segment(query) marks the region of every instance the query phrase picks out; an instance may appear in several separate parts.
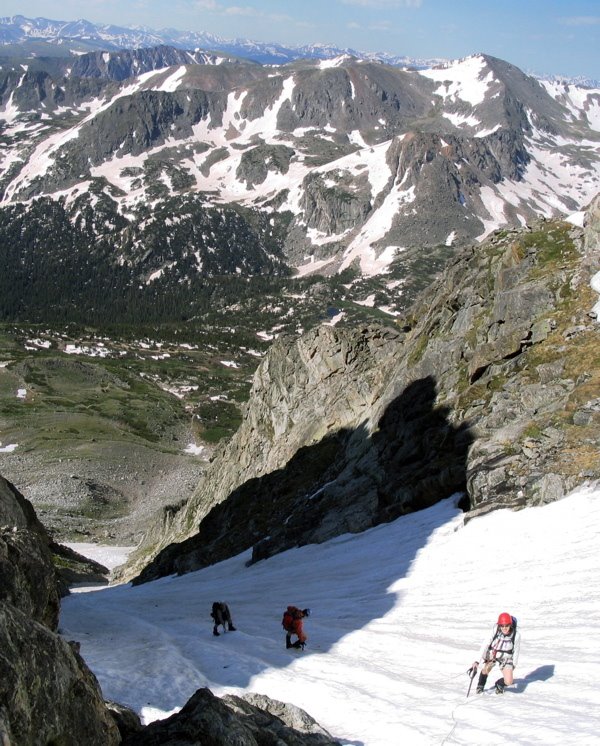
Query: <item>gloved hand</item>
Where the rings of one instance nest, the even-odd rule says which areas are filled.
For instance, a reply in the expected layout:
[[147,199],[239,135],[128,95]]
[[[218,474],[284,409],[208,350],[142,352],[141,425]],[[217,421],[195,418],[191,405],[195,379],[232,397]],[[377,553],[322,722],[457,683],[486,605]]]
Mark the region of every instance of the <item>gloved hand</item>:
[[472,678],[477,674],[478,666],[478,662],[474,662],[472,666],[472,667],[467,670],[467,674]]

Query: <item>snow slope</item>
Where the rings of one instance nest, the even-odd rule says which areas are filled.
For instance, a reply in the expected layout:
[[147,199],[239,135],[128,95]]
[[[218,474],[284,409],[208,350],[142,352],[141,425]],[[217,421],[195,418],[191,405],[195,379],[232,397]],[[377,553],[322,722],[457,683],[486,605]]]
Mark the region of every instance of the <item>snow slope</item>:
[[[130,705],[148,722],[180,708],[198,687],[207,686],[215,693],[255,691],[302,707],[344,744],[378,746],[394,744],[596,744],[600,742],[600,585],[600,489],[584,488],[555,503],[514,513],[502,510],[465,524],[452,499],[358,535],[345,535],[325,544],[295,549],[247,568],[248,553],[183,577],[168,578],[134,588],[128,585],[75,594],[64,600],[60,628],[66,638],[80,640],[82,654],[99,679],[105,697]],[[518,618],[522,636],[521,655],[514,684],[501,698],[491,691],[467,698],[467,670],[498,614],[506,610]],[[305,652],[286,651],[279,618],[288,602],[313,609],[305,627],[310,639]],[[213,638],[209,613],[212,600],[227,600],[239,631]],[[488,682],[492,685],[498,675],[493,671]]]

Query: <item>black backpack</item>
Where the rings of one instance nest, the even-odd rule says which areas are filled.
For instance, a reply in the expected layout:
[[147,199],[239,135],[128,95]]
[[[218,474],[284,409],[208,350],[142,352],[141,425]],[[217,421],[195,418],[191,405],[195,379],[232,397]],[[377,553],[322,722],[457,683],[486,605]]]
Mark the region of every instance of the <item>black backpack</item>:
[[222,602],[213,602],[210,616],[215,620],[219,616],[223,614],[225,610],[225,604]]

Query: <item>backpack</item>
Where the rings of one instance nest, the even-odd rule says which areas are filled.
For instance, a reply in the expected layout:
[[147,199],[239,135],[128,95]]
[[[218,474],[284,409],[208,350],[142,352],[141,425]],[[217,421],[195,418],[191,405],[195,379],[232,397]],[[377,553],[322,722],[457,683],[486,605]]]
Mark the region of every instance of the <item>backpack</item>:
[[210,616],[215,620],[216,620],[218,616],[221,616],[225,609],[224,608],[225,604],[222,602],[213,602]]
[[285,631],[290,632],[294,632],[294,623],[295,619],[302,618],[302,614],[301,610],[294,606],[288,606],[286,610],[284,611],[282,619],[282,625]]

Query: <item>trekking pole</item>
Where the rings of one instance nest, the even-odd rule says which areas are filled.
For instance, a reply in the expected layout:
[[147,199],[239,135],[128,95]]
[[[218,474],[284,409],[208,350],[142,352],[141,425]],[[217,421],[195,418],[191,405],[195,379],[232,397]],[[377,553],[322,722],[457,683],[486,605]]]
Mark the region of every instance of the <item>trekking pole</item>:
[[469,696],[473,681],[477,673],[477,668],[473,667],[467,672],[470,673],[470,681],[466,697],[468,698]]

